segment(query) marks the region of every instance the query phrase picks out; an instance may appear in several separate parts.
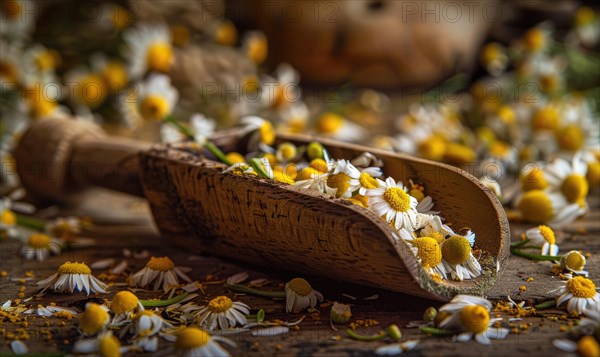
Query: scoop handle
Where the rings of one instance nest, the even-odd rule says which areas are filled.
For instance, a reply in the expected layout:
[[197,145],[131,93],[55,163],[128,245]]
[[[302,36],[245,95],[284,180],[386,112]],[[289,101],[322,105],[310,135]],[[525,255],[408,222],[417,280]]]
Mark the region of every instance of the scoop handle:
[[20,140],[15,153],[16,168],[23,186],[36,197],[56,202],[68,201],[74,193],[91,186],[98,186],[143,197],[144,195],[139,174],[139,153],[148,149],[153,145],[149,143],[106,135],[98,125],[79,119],[53,119],[49,118],[35,122],[29,127]]

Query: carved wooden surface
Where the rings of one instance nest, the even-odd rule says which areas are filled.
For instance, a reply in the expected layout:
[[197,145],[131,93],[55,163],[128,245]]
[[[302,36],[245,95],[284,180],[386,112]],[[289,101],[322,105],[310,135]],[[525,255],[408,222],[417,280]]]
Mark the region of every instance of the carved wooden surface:
[[[236,296],[213,282],[245,270],[250,274],[250,279],[268,278],[270,282],[265,289],[282,289],[282,283],[296,276],[306,277],[328,300],[352,304],[353,321],[360,319],[375,319],[381,325],[359,330],[366,333],[375,333],[381,328],[395,322],[400,326],[405,339],[421,338],[419,348],[405,355],[438,356],[442,355],[491,356],[525,356],[562,355],[551,343],[553,338],[567,337],[560,329],[573,321],[538,317],[527,317],[514,324],[519,333],[510,335],[506,340],[496,341],[490,346],[482,346],[472,341],[467,343],[454,343],[448,338],[427,337],[405,327],[410,320],[419,320],[427,306],[439,307],[442,303],[374,288],[340,282],[335,280],[285,272],[279,269],[254,267],[212,257],[197,256],[187,250],[177,248],[169,241],[158,236],[146,204],[140,199],[93,190],[86,197],[83,205],[62,210],[61,215],[69,214],[88,215],[94,219],[96,226],[84,232],[85,236],[95,238],[97,246],[82,250],[68,251],[45,262],[25,261],[19,257],[20,245],[14,241],[1,241],[0,245],[2,257],[0,269],[7,272],[7,276],[0,279],[0,302],[16,298],[21,286],[25,286],[26,297],[35,292],[34,281],[52,274],[65,260],[91,262],[107,257],[122,258],[122,248],[138,251],[147,248],[153,256],[170,256],[178,265],[191,267],[190,277],[205,283],[206,296],[200,296],[196,302],[201,303],[220,294]],[[293,329],[289,334],[275,337],[253,337],[248,333],[233,337],[238,347],[228,351],[237,356],[308,355],[367,356],[383,342],[357,342],[347,338],[344,331],[347,326],[341,325],[338,332],[331,330],[328,323],[329,308],[321,307],[317,316],[308,314],[298,331]],[[533,263],[522,258],[511,256],[504,272],[489,295],[490,300],[503,299],[508,295],[517,300],[541,301],[550,296],[548,292],[558,286],[559,280],[551,276],[551,263]],[[562,253],[575,248],[589,254],[587,269],[596,284],[600,284],[600,224],[599,197],[592,197],[592,211],[583,219],[558,232],[557,239]],[[76,320],[29,318],[28,322],[32,337],[27,342],[31,352],[49,352],[69,347],[77,337]],[[268,319],[296,320],[301,315],[285,314],[284,302],[247,296],[236,297],[254,309],[264,308]],[[80,309],[89,300],[83,294],[51,295],[32,304],[47,304],[53,301],[60,305],[68,305]],[[146,263],[146,259],[129,259],[129,273],[139,270]],[[513,240],[517,240],[520,233],[531,226],[520,224],[511,224]],[[9,333],[23,326],[19,323],[11,323],[4,321],[1,327]],[[28,271],[34,272],[35,279],[22,284],[16,280]],[[8,353],[7,338],[0,334],[0,353]],[[108,294],[96,297],[109,299],[123,287],[112,286]],[[46,341],[39,332],[49,328],[52,334],[51,342]],[[160,351],[164,351],[169,345],[161,340]],[[548,310],[547,314],[559,316],[556,310]],[[363,300],[376,294],[380,297],[374,300]],[[353,300],[341,294],[347,294],[358,298]],[[505,323],[512,316],[503,315]],[[527,286],[525,291],[520,290],[519,286]],[[155,296],[140,295],[147,298]]]

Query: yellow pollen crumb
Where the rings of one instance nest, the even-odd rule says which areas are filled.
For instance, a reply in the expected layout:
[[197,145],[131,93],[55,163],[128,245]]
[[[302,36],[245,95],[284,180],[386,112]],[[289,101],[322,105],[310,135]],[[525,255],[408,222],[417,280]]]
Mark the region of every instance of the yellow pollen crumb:
[[522,293],[523,292],[527,290],[527,287],[524,285],[523,285],[519,287],[519,289]]

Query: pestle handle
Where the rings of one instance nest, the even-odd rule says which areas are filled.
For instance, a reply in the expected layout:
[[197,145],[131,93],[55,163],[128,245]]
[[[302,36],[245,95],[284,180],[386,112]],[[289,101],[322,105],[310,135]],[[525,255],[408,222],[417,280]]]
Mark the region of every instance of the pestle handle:
[[73,193],[90,186],[98,186],[143,197],[144,193],[141,183],[138,157],[140,152],[148,150],[153,144],[144,142],[110,136],[106,135],[100,127],[87,121],[74,119],[45,119],[33,123],[22,136],[15,152],[16,168],[23,186],[31,193],[40,198],[57,202],[64,201]]

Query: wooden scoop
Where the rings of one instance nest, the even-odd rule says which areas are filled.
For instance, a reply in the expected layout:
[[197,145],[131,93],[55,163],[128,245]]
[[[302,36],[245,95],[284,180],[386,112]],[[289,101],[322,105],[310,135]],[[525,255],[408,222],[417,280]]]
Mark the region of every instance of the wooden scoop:
[[[95,125],[77,120],[49,119],[34,123],[23,136],[15,154],[18,172],[22,182],[29,192],[47,199],[60,201],[87,186],[97,185],[147,198],[157,225],[164,237],[190,251],[208,253],[249,263],[306,274],[313,274],[439,300],[446,300],[459,293],[483,295],[494,283],[509,254],[509,227],[503,208],[494,195],[474,177],[457,168],[400,154],[324,139],[318,139],[329,151],[332,157],[351,159],[368,150],[383,161],[385,175],[406,182],[411,178],[423,183],[435,202],[435,207],[455,228],[470,227],[477,235],[476,246],[482,253],[483,275],[477,278],[460,282],[434,280],[416,260],[407,243],[403,242],[382,219],[369,210],[331,196],[253,176],[222,173],[226,166],[213,160],[192,144],[164,145],[147,143],[107,136]],[[226,152],[233,151],[244,152],[245,144],[238,131],[220,132],[212,141]],[[277,140],[305,144],[316,138],[286,134],[279,136]]]

